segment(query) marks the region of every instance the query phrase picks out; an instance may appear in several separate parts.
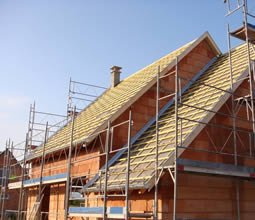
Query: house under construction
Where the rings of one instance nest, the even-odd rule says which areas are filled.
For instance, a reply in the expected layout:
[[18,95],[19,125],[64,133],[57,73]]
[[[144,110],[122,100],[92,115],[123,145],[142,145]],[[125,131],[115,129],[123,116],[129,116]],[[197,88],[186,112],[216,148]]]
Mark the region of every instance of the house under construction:
[[[255,26],[248,23],[247,18],[252,16],[247,10],[247,1],[238,1],[233,10],[230,1],[226,1],[228,8],[228,17],[239,10],[243,10],[244,18],[243,26],[233,31],[228,30],[228,41],[229,51],[223,55],[208,32],[125,79],[120,81],[121,68],[116,66],[111,67],[111,86],[85,108],[81,111],[69,102],[67,115],[60,126],[45,124],[43,142],[36,144],[34,137],[35,127],[35,105],[31,107],[28,133],[24,147],[15,151],[23,151],[16,165],[6,165],[10,176],[18,165],[23,167],[21,175],[12,177],[1,192],[2,199],[9,189],[19,191],[18,210],[5,210],[2,204],[2,220],[11,212],[16,213],[16,219],[149,219],[175,219],[253,220],[255,215],[255,123],[254,106],[255,52],[254,48],[255,36]],[[231,48],[231,37],[237,38],[245,42],[239,46]],[[50,133],[52,127],[58,128]],[[76,94],[70,90],[70,94]]]

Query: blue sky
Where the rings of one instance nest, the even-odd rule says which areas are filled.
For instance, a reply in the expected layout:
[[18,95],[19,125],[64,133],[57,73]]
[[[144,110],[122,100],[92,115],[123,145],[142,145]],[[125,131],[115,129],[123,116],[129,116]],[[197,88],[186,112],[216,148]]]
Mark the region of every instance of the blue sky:
[[[125,78],[136,71],[146,66],[175,49],[196,38],[208,31],[224,53],[227,49],[227,43],[226,26],[228,21],[234,29],[241,24],[242,18],[240,13],[229,18],[225,17],[226,7],[221,0],[216,1],[208,0],[130,0],[126,1],[116,0],[53,0],[36,1],[32,0],[14,0],[10,1],[0,1],[0,25],[1,29],[0,44],[0,74],[1,78],[0,97],[0,146],[2,146],[9,137],[16,142],[24,139],[27,129],[29,108],[29,104],[35,100],[39,110],[44,111],[65,114],[66,108],[69,78],[80,81],[108,87],[110,83],[110,66],[115,65],[123,67],[121,78]],[[255,13],[255,3],[250,0],[250,11]]]

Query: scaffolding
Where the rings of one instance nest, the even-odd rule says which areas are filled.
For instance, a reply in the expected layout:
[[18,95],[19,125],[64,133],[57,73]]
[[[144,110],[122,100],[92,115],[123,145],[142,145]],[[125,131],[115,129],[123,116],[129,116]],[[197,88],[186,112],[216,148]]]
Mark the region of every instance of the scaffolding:
[[67,114],[70,118],[74,108],[75,106],[76,110],[76,114],[81,111],[90,104],[94,102],[107,88],[100,86],[86,83],[78,81],[75,81],[70,78],[69,83],[68,95],[67,104]]
[[[37,111],[34,103],[30,105],[28,125],[28,131],[26,136],[26,140],[21,142],[14,145],[13,142],[10,146],[10,139],[7,143],[6,146],[3,164],[3,175],[2,179],[4,187],[1,187],[1,201],[5,198],[8,193],[9,188],[12,189],[19,189],[18,196],[18,210],[5,210],[5,204],[4,200],[1,204],[1,218],[4,219],[9,214],[16,215],[17,219],[23,219],[27,217],[32,219],[30,212],[27,216],[25,209],[26,209],[27,194],[27,190],[24,186],[24,182],[28,180],[36,174],[31,172],[31,164],[26,161],[28,156],[39,146],[44,146],[48,138],[50,137],[65,125],[68,121],[68,116],[50,113],[45,112]],[[44,167],[45,159],[44,155],[39,159],[40,167],[40,178],[38,190],[37,205],[35,209],[37,215],[42,215],[39,213],[40,209],[40,205],[39,201],[41,201],[43,197],[42,175]]]
[[1,212],[1,216],[5,215],[4,214],[5,206],[5,201],[8,197],[8,193],[6,189],[8,186],[8,173],[10,165],[12,155],[13,143],[12,141],[12,144],[10,138],[7,142],[6,140],[6,147],[4,153],[3,164],[1,180],[1,187],[0,198]]
[[[95,156],[88,156],[82,159],[78,159],[79,155],[79,147],[77,144],[74,146],[73,145],[71,137],[71,141],[70,146],[74,147],[74,150],[75,154],[73,159],[69,159],[68,164],[68,176],[71,181],[67,181],[66,188],[66,195],[65,200],[65,219],[67,219],[70,210],[69,205],[70,189],[75,191],[77,188],[76,184],[73,184],[75,179],[81,178],[71,174],[71,167],[73,167],[78,163],[84,162],[88,161],[97,157],[101,158],[105,158],[105,163],[104,167],[100,171],[100,175],[104,175],[104,183],[101,183],[100,188],[99,194],[93,197],[84,197],[85,203],[86,204],[88,200],[94,200],[103,199],[102,218],[107,219],[109,218],[109,214],[107,208],[107,202],[108,198],[114,197],[118,197],[125,198],[125,215],[127,220],[130,215],[129,210],[129,181],[126,180],[125,190],[120,194],[115,194],[113,195],[108,193],[107,184],[109,173],[109,157],[115,154],[126,151],[130,159],[131,138],[132,126],[132,108],[129,111],[129,119],[121,122],[117,124],[111,125],[111,122],[109,120],[108,123],[107,128],[93,134],[89,137],[99,137],[94,140],[94,145],[99,138],[101,145],[101,153]],[[114,130],[122,126],[125,126],[128,125],[127,134],[127,145],[121,148],[113,149],[114,141]],[[77,189],[82,189],[87,183],[97,175],[97,173],[86,173],[85,176],[82,176],[83,180],[79,182],[80,184]],[[126,171],[126,176],[127,180],[129,179],[129,168]],[[81,146],[86,148],[86,153],[89,155],[90,153],[86,146],[83,145]],[[127,167],[131,166],[129,158],[127,162]],[[102,137],[105,136],[105,142],[103,145]],[[72,152],[70,147],[68,152]],[[73,158],[72,157],[69,153],[69,158]],[[72,128],[74,125],[72,123]],[[80,200],[80,198],[77,199]]]
[[[174,196],[173,219],[177,220],[177,202],[178,196],[177,192],[178,184],[178,172],[188,172],[206,175],[213,175],[234,176],[238,177],[235,184],[236,194],[236,201],[237,219],[240,220],[240,201],[239,182],[244,176],[239,173],[238,164],[239,166],[238,158],[246,157],[254,160],[255,150],[255,129],[254,106],[254,75],[252,74],[255,64],[251,59],[251,46],[253,49],[254,37],[254,30],[252,29],[252,25],[249,25],[247,19],[248,16],[255,18],[255,17],[247,11],[247,0],[237,0],[236,2],[237,6],[233,9],[231,7],[231,0],[226,0],[225,3],[227,4],[228,12],[226,16],[229,16],[242,9],[244,17],[244,26],[236,31],[229,32],[229,24],[227,28],[228,42],[229,66],[229,72],[230,90],[223,90],[219,87],[208,85],[203,86],[211,88],[215,90],[221,90],[231,97],[231,109],[228,114],[216,111],[208,111],[205,107],[191,106],[182,101],[182,94],[178,92],[179,80],[188,80],[178,75],[178,70],[176,74],[176,85],[175,108],[175,133],[175,162],[173,167],[169,171],[174,183]],[[208,134],[208,138],[215,147],[215,151],[205,151],[202,149],[189,147],[183,143],[183,125],[185,121],[192,121],[204,126],[213,127],[230,131],[230,135],[226,138],[225,142],[219,151],[213,142],[213,137]],[[237,38],[246,42],[247,50],[248,75],[239,77],[234,83],[234,78],[232,68],[232,52],[230,36]],[[230,118],[232,119],[232,128],[225,126],[219,125],[209,122],[205,122],[197,121],[193,119],[185,117],[179,115],[179,109],[184,106],[200,110]],[[200,161],[191,161],[180,158],[179,150],[183,151],[183,149],[194,151],[205,152],[211,154],[220,154],[226,156],[234,157],[234,166]],[[245,96],[236,95],[237,84],[245,80],[249,81],[249,94]],[[248,150],[247,148],[243,152],[238,151],[237,141],[241,142],[239,134],[245,135],[249,142]],[[241,120],[250,124],[252,128],[252,132],[239,129],[236,125],[237,120]],[[232,135],[233,141],[233,149],[234,153],[225,152],[224,149]],[[240,108],[243,104],[246,104],[247,118],[241,118],[238,115]],[[248,174],[246,178],[253,178],[253,175]],[[201,82],[194,82],[199,84]]]
[[[104,219],[111,218],[114,214],[108,205],[109,198],[121,198],[125,203],[123,209],[115,211],[120,217],[127,220],[133,217],[158,219],[159,210],[158,205],[159,182],[164,172],[168,172],[173,182],[174,189],[173,202],[173,220],[178,219],[178,173],[195,173],[201,175],[217,175],[237,177],[236,185],[237,218],[240,219],[239,180],[244,179],[254,178],[252,171],[247,170],[247,173],[242,173],[239,163],[240,158],[254,159],[255,153],[255,134],[254,97],[254,74],[255,64],[251,57],[253,38],[249,39],[252,29],[247,20],[247,16],[254,17],[247,10],[247,0],[237,1],[237,8],[231,9],[230,0],[227,0],[228,16],[239,10],[243,9],[244,19],[244,28],[237,31],[230,32],[228,27],[229,81],[229,90],[213,84],[196,81],[215,60],[211,61],[198,75],[191,79],[180,76],[178,68],[180,57],[176,56],[174,70],[164,76],[159,65],[156,80],[155,122],[155,149],[153,153],[155,165],[151,170],[154,176],[154,205],[151,213],[136,213],[130,210],[130,194],[131,150],[134,143],[132,139],[132,127],[135,122],[132,116],[132,105],[128,110],[128,119],[117,123],[107,120],[107,127],[90,135],[89,138],[93,138],[89,149],[86,141],[79,144],[73,142],[75,119],[84,106],[77,107],[73,100],[92,103],[98,96],[77,90],[77,85],[88,86],[93,88],[102,89],[106,88],[70,80],[67,109],[67,115],[62,115],[39,112],[35,110],[35,102],[30,108],[28,131],[25,142],[14,146],[9,140],[6,145],[4,165],[4,172],[6,178],[2,177],[1,200],[1,217],[3,220],[5,215],[4,200],[8,192],[8,184],[19,191],[19,204],[17,212],[18,220],[28,218],[47,219],[48,215],[60,216],[66,219],[70,216],[85,217],[91,216],[91,212],[84,212],[80,215],[76,213],[74,208],[70,206],[70,201],[75,200],[84,201],[84,206],[89,208],[88,201],[92,200],[104,204],[93,214]],[[169,101],[174,109],[174,152],[167,160],[172,163],[161,162],[159,155],[162,151],[160,137],[162,124],[171,119],[164,116],[161,106],[163,100]],[[41,202],[43,198],[45,186],[53,182],[65,183],[65,194],[64,213],[53,213],[40,211]],[[56,161],[54,152],[46,153],[45,148],[47,140],[67,123],[71,123],[69,146],[60,150],[58,160],[63,157],[68,163],[49,168],[44,166],[49,160]],[[209,109],[205,106],[195,105],[185,102],[185,93],[193,85],[201,85],[213,94],[223,92],[223,97],[220,101],[221,105],[214,109]],[[247,47],[248,69],[236,79],[232,69],[232,52],[230,36],[245,40]],[[108,168],[112,165],[111,158],[119,157],[126,152],[125,187],[118,194],[110,193],[108,181],[110,175],[113,171]],[[204,127],[213,150],[189,147],[191,140],[185,141],[184,136],[187,123],[198,124],[197,135]],[[199,153],[207,153],[213,155],[222,155],[233,159],[233,164],[219,164],[211,162],[189,160],[181,157],[183,150],[195,151]],[[84,173],[81,177],[72,168],[95,158],[103,159],[105,164],[99,171]],[[72,194],[78,192],[95,178],[99,179],[100,183],[98,194],[92,197],[86,193],[78,198]],[[213,137],[207,129],[209,127],[228,132],[228,136],[222,146],[217,146],[214,142]],[[114,149],[114,130],[123,126],[127,136],[125,146]],[[35,162],[40,165],[39,171],[32,172],[31,161],[27,161],[27,156],[40,145],[42,149],[42,154]],[[33,209],[28,214],[26,205],[28,187],[37,187],[38,195],[34,203]],[[183,107],[201,112],[208,116],[206,121],[183,114]],[[232,127],[217,124],[210,121],[215,114],[228,118],[232,121]],[[36,121],[36,114],[57,117],[63,119],[55,123]],[[249,82],[249,95],[242,96],[236,93],[236,89],[244,81]],[[175,90],[173,91],[162,88],[160,81],[167,79],[174,78]],[[252,126],[252,131],[243,130],[237,127],[236,123],[241,120]],[[62,175],[51,177],[45,175],[49,172],[58,169],[63,169],[68,171]],[[220,108],[227,99],[231,99],[231,108],[226,104],[229,113],[219,112]],[[247,110],[247,118],[242,118],[237,114],[244,104]],[[242,146],[242,153],[238,150],[242,144],[241,136],[249,138],[249,146]],[[100,143],[100,153],[96,155],[91,154],[96,143]],[[20,175],[11,176],[18,165],[21,169]],[[16,163],[12,165],[10,157],[13,153],[16,158]],[[81,158],[80,154],[85,151],[87,156]],[[39,176],[37,182],[29,181]],[[228,146],[231,141],[234,146]],[[239,33],[244,30],[244,35]],[[88,97],[95,99],[87,99]]]
[[[63,115],[45,112],[36,110],[36,106],[35,102],[30,105],[28,125],[28,131],[26,136],[26,140],[14,145],[10,140],[7,141],[6,148],[4,153],[3,172],[1,179],[3,186],[0,193],[1,203],[1,219],[5,219],[8,214],[16,215],[16,219],[46,219],[49,214],[50,213],[41,211],[41,205],[44,195],[45,186],[51,182],[67,182],[67,189],[71,194],[72,184],[69,182],[76,180],[76,184],[84,184],[84,178],[80,177],[70,179],[70,175],[56,175],[52,178],[45,178],[45,173],[62,168],[67,168],[71,173],[70,166],[71,162],[66,164],[48,168],[44,166],[50,159],[54,158],[53,154],[48,155],[45,151],[45,146],[49,138],[60,130],[70,122],[74,121],[75,116],[88,104],[87,102],[93,103],[93,100],[84,98],[85,97],[96,98],[98,93],[102,92],[106,88],[85,83],[74,81],[70,79],[69,85],[67,111],[67,115]],[[15,190],[19,192],[18,210],[5,210],[5,198],[8,194],[8,190]],[[42,147],[42,155],[34,162],[40,166],[39,171],[32,171],[31,161],[27,160],[29,157],[38,147]],[[37,195],[30,212],[24,211],[27,209],[28,193],[28,187],[37,187]],[[60,154],[59,159],[64,155],[67,160],[69,158],[68,153],[71,157],[72,148],[72,143],[68,149],[63,149]],[[52,213],[58,216],[65,216],[65,213]],[[30,180],[37,176],[40,177],[36,179],[36,183]],[[75,108],[76,103],[80,108]],[[77,100],[84,103],[77,103]],[[89,92],[93,93],[94,95],[87,93]],[[85,93],[83,92],[85,88]],[[75,152],[75,157],[77,153]]]

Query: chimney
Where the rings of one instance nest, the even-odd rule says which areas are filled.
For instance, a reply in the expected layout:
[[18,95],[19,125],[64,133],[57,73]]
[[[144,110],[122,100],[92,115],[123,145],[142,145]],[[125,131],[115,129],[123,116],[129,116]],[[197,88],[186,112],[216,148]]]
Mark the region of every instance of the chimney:
[[111,69],[111,88],[112,88],[118,85],[120,81],[120,75],[121,71],[119,71],[123,68],[116,66],[112,66]]

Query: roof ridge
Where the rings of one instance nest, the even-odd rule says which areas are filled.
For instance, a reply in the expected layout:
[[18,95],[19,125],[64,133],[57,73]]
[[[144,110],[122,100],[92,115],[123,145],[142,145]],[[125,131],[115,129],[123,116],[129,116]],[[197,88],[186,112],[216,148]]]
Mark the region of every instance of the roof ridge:
[[150,67],[154,65],[159,61],[174,53],[175,53],[182,48],[189,46],[191,46],[191,44],[192,44],[199,38],[197,38],[193,40],[174,50],[167,54],[161,57],[152,63],[141,69],[135,72],[129,76],[124,79],[123,81],[128,79],[128,78],[133,76],[135,74],[139,73],[139,72],[144,70],[145,69]]

